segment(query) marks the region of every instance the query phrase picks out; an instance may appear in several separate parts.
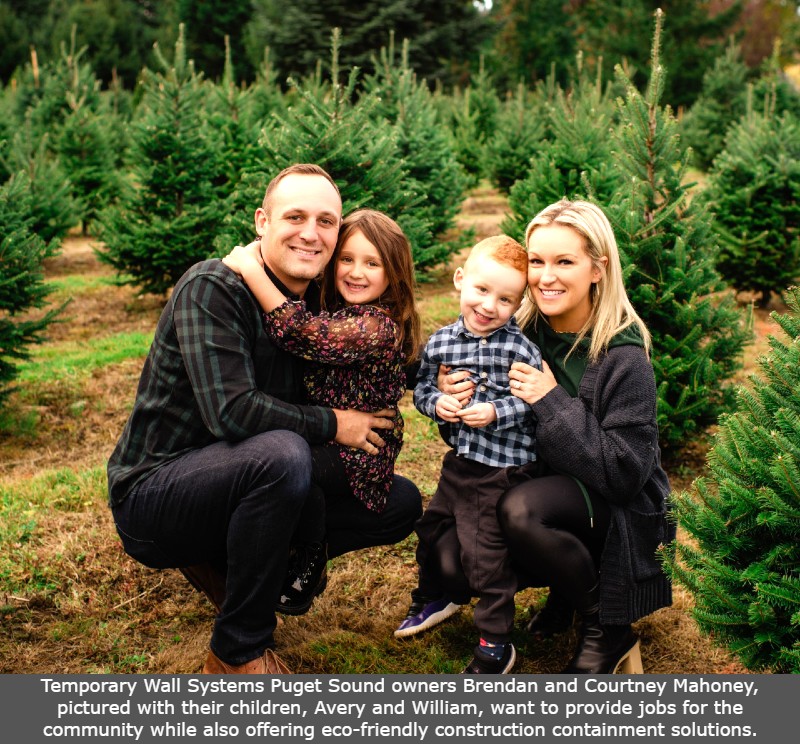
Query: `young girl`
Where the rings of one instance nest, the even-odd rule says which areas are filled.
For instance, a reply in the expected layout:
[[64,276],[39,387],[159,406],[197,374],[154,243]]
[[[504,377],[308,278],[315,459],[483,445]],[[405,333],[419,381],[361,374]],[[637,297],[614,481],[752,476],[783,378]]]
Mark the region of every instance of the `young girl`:
[[[322,312],[317,316],[308,311],[302,301],[288,300],[269,278],[255,253],[248,247],[237,247],[222,261],[242,276],[264,311],[264,328],[277,344],[294,354],[316,362],[306,370],[304,379],[309,403],[333,408],[372,411],[396,407],[406,388],[406,366],[416,358],[421,340],[420,323],[415,301],[414,266],[409,242],[397,223],[382,212],[363,208],[347,216],[342,223],[336,248],[321,280]],[[384,510],[403,436],[403,421],[398,410],[392,430],[381,430],[385,445],[375,454],[335,444],[313,446],[312,490],[296,534],[303,536],[290,559],[289,575],[277,609],[286,614],[303,614],[326,585],[325,498],[354,497],[367,509],[377,512]]]

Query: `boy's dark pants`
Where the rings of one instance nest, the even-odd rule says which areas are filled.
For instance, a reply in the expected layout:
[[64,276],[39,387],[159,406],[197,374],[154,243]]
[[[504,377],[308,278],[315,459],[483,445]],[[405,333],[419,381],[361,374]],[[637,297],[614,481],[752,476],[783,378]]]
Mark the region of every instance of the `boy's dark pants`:
[[461,604],[468,600],[450,587],[442,587],[439,572],[426,565],[431,546],[435,544],[445,531],[455,523],[463,569],[469,583],[470,593],[480,597],[474,611],[474,621],[483,638],[490,642],[507,642],[510,638],[514,617],[514,598],[517,588],[517,578],[512,568],[505,539],[499,527],[496,510],[499,499],[509,488],[535,475],[536,464],[503,468],[493,467],[467,459],[450,451],[445,455],[437,490],[415,528],[418,536],[417,560],[420,568],[418,589],[414,591],[415,596],[431,598],[445,596]]

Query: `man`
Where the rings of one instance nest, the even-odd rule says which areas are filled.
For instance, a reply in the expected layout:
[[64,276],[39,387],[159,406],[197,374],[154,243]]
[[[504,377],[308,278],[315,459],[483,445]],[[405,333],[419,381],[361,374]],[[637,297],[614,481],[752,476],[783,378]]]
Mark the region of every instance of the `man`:
[[[161,316],[139,384],[133,410],[108,464],[109,500],[126,553],[152,568],[180,567],[193,584],[208,595],[218,610],[203,673],[289,673],[274,651],[275,608],[286,574],[290,541],[310,486],[310,444],[330,441],[374,452],[384,443],[376,430],[391,428],[390,411],[367,413],[303,405],[302,361],[277,348],[263,332],[259,305],[241,280],[220,261],[215,259],[196,264],[179,280]],[[340,193],[330,176],[316,165],[302,164],[285,169],[270,183],[255,219],[265,269],[286,295],[303,297],[310,308],[318,308],[319,294],[315,281],[334,251],[342,212]],[[422,507],[418,489],[409,481],[396,475],[389,506],[381,515],[350,515],[347,505],[336,505],[328,520],[330,557],[347,550],[396,542],[410,533]]]

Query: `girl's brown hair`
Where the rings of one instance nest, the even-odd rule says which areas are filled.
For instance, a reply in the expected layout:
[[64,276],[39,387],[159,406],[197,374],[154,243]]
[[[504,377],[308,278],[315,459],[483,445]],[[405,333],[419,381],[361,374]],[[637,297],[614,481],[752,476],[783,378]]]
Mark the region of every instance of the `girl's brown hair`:
[[367,240],[377,248],[388,282],[388,287],[375,303],[386,310],[399,327],[398,343],[405,355],[407,363],[416,360],[421,344],[421,324],[416,305],[416,287],[414,267],[410,243],[399,225],[384,213],[370,209],[359,209],[346,216],[342,223],[333,257],[326,267],[321,283],[323,307],[328,311],[342,307],[342,299],[335,287],[335,271],[337,258],[342,245],[355,233],[361,232]]

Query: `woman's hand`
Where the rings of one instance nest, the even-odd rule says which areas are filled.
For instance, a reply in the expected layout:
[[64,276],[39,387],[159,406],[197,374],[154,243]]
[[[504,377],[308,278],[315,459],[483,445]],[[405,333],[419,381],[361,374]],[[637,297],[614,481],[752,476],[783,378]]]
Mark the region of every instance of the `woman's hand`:
[[512,394],[520,398],[529,404],[534,404],[557,386],[556,380],[547,363],[542,361],[543,368],[541,372],[527,363],[517,362],[512,364],[509,373]]
[[475,384],[469,377],[471,373],[467,370],[459,370],[452,373],[450,367],[444,365],[440,365],[437,377],[437,388],[443,393],[453,397],[460,403],[462,408],[466,406],[473,394],[475,388]]
[[245,276],[248,270],[263,269],[264,263],[260,248],[261,246],[260,239],[245,246],[235,246],[233,250],[222,259],[222,262],[239,276]]

